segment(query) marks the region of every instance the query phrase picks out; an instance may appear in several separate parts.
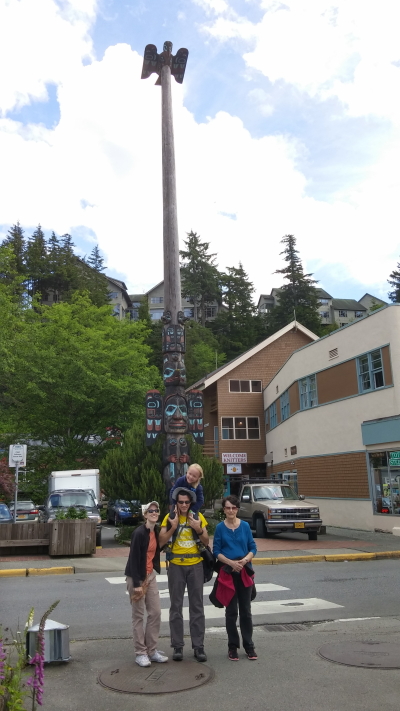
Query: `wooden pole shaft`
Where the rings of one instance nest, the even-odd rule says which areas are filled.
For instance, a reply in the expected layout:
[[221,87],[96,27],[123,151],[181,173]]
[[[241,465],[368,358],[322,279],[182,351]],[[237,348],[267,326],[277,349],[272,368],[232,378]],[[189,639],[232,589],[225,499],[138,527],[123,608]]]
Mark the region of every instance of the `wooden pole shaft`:
[[164,261],[164,307],[171,312],[172,323],[177,324],[177,315],[181,308],[181,288],[179,258],[179,246],[177,212],[176,180],[173,124],[171,82],[171,70],[169,65],[163,65],[161,72],[162,104],[162,162],[163,184],[163,239]]

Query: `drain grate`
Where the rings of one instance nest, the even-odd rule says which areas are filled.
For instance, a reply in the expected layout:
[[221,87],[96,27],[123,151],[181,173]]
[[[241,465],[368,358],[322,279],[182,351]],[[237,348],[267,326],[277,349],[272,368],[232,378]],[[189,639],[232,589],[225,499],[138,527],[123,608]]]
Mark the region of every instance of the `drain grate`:
[[308,625],[299,623],[298,624],[294,623],[292,624],[288,623],[286,624],[268,624],[262,626],[265,631],[270,632],[304,631],[310,628],[312,625]]

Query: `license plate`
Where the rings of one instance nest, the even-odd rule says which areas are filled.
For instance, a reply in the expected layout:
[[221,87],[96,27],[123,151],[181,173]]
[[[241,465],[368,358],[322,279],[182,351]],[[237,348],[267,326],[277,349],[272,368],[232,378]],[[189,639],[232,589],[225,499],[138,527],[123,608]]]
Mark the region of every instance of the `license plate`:
[[299,529],[301,529],[305,527],[305,526],[304,522],[295,522],[294,524],[294,528]]
[[17,514],[17,519],[24,519],[28,518],[28,515],[22,514],[18,515]]

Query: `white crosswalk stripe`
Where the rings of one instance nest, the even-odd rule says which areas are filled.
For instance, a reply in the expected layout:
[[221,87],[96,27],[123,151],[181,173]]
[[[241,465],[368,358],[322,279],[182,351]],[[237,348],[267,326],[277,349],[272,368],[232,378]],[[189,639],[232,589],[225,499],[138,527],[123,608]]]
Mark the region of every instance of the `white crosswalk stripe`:
[[[257,600],[252,603],[252,616],[299,612],[325,610],[344,607],[343,606],[329,601],[318,598],[303,598],[299,599],[286,599],[267,601],[261,601]],[[203,587],[205,599],[205,605],[204,609],[206,619],[224,619],[225,615],[225,608],[217,608],[208,602],[208,596],[212,589],[212,585],[208,585]],[[256,583],[257,593],[285,591],[290,591],[290,588],[270,583]],[[160,591],[160,596],[161,600],[169,600],[169,592],[166,584],[168,579],[168,575],[158,575],[157,580],[158,584],[164,584]],[[113,577],[105,579],[110,583],[114,585],[126,583],[125,577]],[[163,608],[161,621],[169,621],[169,608]],[[183,607],[183,614],[184,620],[189,620],[189,612],[188,607]],[[187,591],[184,596],[187,597]]]

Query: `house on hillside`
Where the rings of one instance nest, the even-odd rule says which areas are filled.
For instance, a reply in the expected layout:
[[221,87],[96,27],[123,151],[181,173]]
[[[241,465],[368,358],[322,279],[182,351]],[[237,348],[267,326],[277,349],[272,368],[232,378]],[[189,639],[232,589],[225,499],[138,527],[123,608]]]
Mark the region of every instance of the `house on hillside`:
[[229,476],[242,475],[246,477],[266,475],[266,453],[263,390],[294,351],[317,340],[317,336],[297,322],[293,322],[276,333],[225,365],[212,372],[191,386],[190,390],[202,390],[204,399],[205,454],[217,456],[223,464],[229,490]]
[[[132,316],[134,319],[138,319],[138,309],[141,299],[147,298],[148,300],[150,315],[152,320],[160,320],[164,312],[164,281],[161,281],[144,294],[135,294],[130,296],[131,301],[135,304]],[[201,317],[200,308],[196,307],[182,295],[182,309],[186,318],[193,319],[197,321],[201,321]],[[206,321],[214,320],[218,314],[220,310],[227,310],[224,305],[215,301],[206,305],[206,310],[205,317]]]
[[263,390],[266,427],[266,447],[271,461],[271,474],[280,479],[297,480],[298,491],[319,506],[325,524],[370,530],[377,528],[391,531],[400,524],[400,304],[391,304],[320,339],[312,341],[292,353]]

